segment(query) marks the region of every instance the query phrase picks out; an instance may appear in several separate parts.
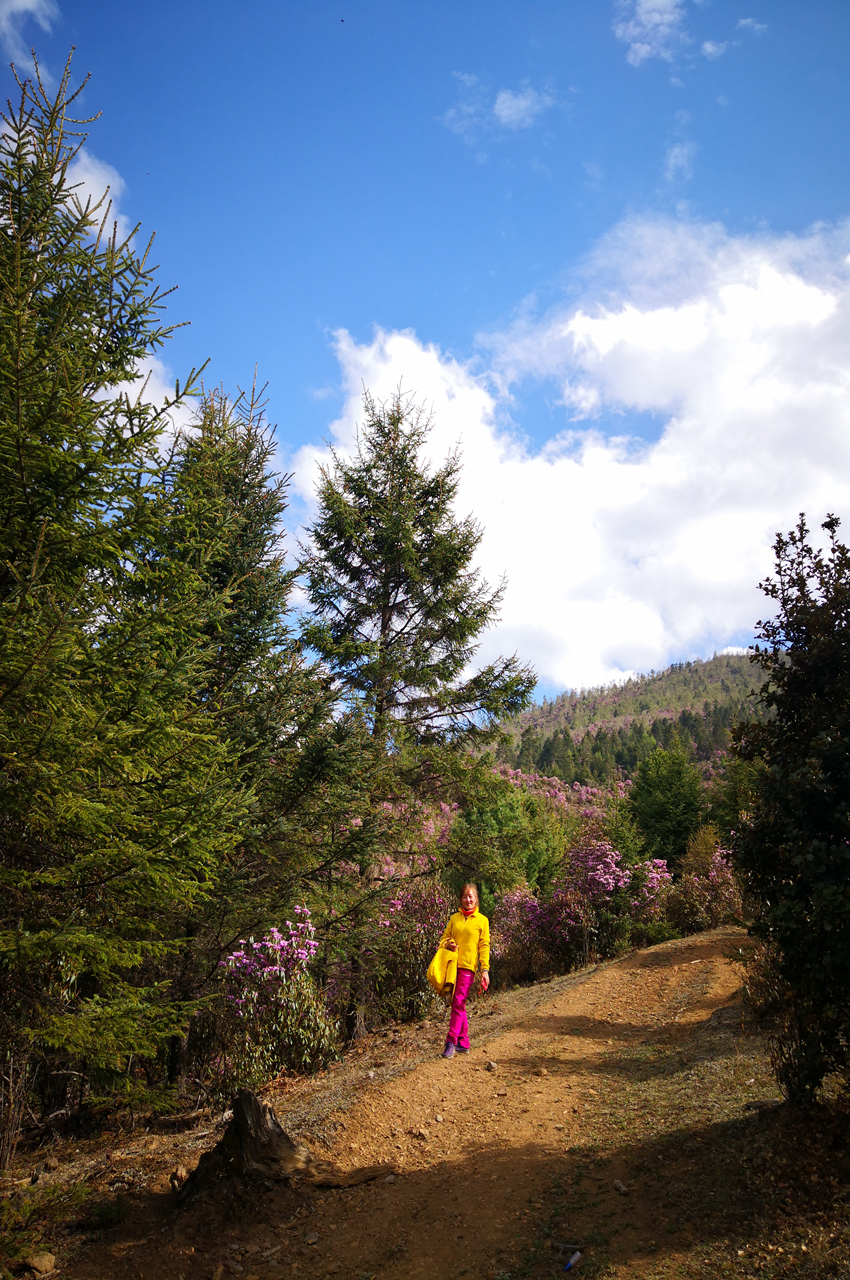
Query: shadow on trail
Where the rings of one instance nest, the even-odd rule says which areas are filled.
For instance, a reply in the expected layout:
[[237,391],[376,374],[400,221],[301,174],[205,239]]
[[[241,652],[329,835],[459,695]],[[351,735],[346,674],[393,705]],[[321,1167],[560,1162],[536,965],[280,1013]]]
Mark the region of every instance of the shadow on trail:
[[[825,1173],[825,1157],[833,1162],[839,1187],[847,1172],[847,1155],[832,1115],[802,1117],[784,1109],[768,1115],[751,1114],[714,1124],[674,1127],[659,1135],[597,1147],[582,1144],[556,1154],[532,1142],[506,1150],[498,1141],[484,1141],[387,1182],[338,1191],[227,1181],[180,1211],[164,1195],[141,1197],[131,1205],[127,1222],[102,1236],[96,1251],[88,1248],[64,1273],[70,1277],[152,1280],[220,1276],[338,1275],[343,1280],[427,1280],[510,1271],[512,1276],[545,1277],[561,1274],[563,1263],[551,1246],[558,1241],[582,1246],[584,1275],[600,1275],[611,1263],[638,1272],[640,1262],[657,1269],[665,1260],[692,1259],[697,1268],[682,1275],[749,1274],[741,1258],[772,1257],[807,1264],[794,1275],[841,1275],[846,1242],[836,1238],[837,1220],[847,1220],[840,1195]],[[810,1270],[827,1256],[838,1270]],[[616,1190],[615,1180],[627,1187],[627,1196]]]

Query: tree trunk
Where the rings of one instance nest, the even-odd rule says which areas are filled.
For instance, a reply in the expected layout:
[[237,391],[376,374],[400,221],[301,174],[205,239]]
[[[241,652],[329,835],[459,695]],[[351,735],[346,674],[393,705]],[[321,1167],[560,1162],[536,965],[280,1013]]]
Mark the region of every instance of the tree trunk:
[[317,1162],[307,1148],[293,1141],[281,1127],[273,1111],[248,1090],[243,1090],[234,1098],[232,1118],[217,1145],[202,1155],[196,1168],[178,1192],[179,1200],[185,1199],[223,1177],[237,1175],[276,1181],[302,1175],[316,1185],[344,1187],[371,1180],[394,1171],[393,1164],[368,1166],[344,1174],[321,1162]]

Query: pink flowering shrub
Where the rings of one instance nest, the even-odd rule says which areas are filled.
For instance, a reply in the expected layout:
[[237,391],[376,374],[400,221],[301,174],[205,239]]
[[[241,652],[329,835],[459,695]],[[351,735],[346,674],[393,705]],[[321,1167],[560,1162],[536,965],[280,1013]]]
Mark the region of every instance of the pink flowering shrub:
[[664,859],[651,859],[634,864],[630,869],[630,879],[629,894],[631,918],[638,924],[642,924],[661,921],[665,917],[669,896],[673,881]]
[[390,895],[379,904],[374,915],[358,929],[339,931],[335,957],[329,960],[326,998],[333,1015],[343,1017],[355,998],[362,1008],[368,1025],[379,1025],[384,1021],[408,1019],[424,1014],[431,1005],[433,993],[427,981],[427,969],[449,917],[456,908],[456,904],[445,888],[432,876],[419,878],[399,877],[390,885]]
[[290,977],[298,970],[306,972],[317,950],[314,927],[307,906],[295,906],[296,924],[286,920],[285,933],[275,927],[257,942],[252,938],[240,941],[237,948],[220,963],[225,972],[227,998],[239,1014],[253,1003],[267,1003]]
[[683,934],[689,934],[716,927],[732,919],[739,920],[742,907],[740,890],[731,865],[729,851],[717,847],[708,857],[699,860],[703,865],[694,865],[695,860],[686,855],[682,865],[682,874],[670,891],[667,906],[667,915],[672,924]]
[[314,929],[308,907],[295,907],[296,922],[285,921],[285,929],[272,928],[263,938],[243,940],[220,964],[224,972],[224,1011],[219,1023],[220,1055],[217,1064],[219,1090],[226,1094],[240,1087],[258,1087],[287,1069],[305,1074],[323,1066],[337,1054],[337,1028],[324,1003],[322,995],[308,969],[317,949]]
[[523,883],[499,897],[491,926],[491,967],[495,977],[501,984],[532,981],[552,971],[553,966],[540,930],[540,903],[527,884]]
[[678,935],[678,931],[669,921],[667,913],[673,879],[663,859],[650,859],[633,864],[630,868],[631,877],[628,890],[630,927],[629,940],[632,946],[641,947],[655,944]]
[[608,843],[596,837],[591,826],[587,826],[583,837],[567,854],[557,877],[545,893],[537,896],[524,884],[498,898],[493,920],[495,976],[499,982],[532,981],[553,972],[563,972],[589,960],[592,955],[611,955],[627,941],[630,925],[626,890],[631,880],[630,870],[622,865],[621,854]]

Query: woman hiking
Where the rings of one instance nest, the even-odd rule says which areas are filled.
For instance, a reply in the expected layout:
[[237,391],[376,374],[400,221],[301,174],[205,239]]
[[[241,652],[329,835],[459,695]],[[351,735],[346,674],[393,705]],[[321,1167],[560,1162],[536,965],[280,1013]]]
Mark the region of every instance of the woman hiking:
[[465,1006],[477,970],[480,963],[482,988],[485,992],[489,987],[489,921],[480,912],[477,888],[473,883],[466,883],[461,890],[459,911],[452,915],[439,945],[457,954],[457,972],[454,987],[448,986],[444,994],[451,994],[451,1014],[447,1038],[442,1056],[450,1060],[456,1052],[465,1053],[469,1051],[468,1022]]

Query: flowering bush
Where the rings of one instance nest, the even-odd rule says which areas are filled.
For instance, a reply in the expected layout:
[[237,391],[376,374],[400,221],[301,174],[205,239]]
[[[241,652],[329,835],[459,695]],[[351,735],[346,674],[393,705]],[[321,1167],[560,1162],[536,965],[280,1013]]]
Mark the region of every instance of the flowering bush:
[[679,935],[678,931],[668,919],[668,907],[673,880],[664,859],[650,859],[633,864],[630,869],[631,876],[628,888],[629,940],[631,946],[640,947],[652,945]]
[[551,971],[553,966],[541,934],[540,923],[540,902],[524,882],[499,898],[491,932],[491,968],[494,980],[500,984],[533,981]]
[[667,867],[666,861],[662,859],[651,859],[634,864],[630,869],[629,897],[631,918],[637,925],[661,921],[665,916],[672,883],[672,876]]
[[536,896],[525,883],[498,898],[494,921],[495,978],[498,982],[533,980],[555,971],[565,971],[587,961],[593,955],[612,955],[628,941],[630,927],[626,890],[631,881],[631,871],[623,865],[619,852],[595,833],[593,822],[586,823],[583,836],[568,852],[559,872],[547,891]]
[[368,1022],[377,1025],[384,1021],[411,1018],[424,1014],[432,1004],[433,992],[427,981],[427,968],[450,915],[456,907],[442,885],[432,877],[415,878],[401,877],[391,885],[391,895],[381,903],[375,916],[357,931],[339,931],[338,958],[330,960],[326,996],[329,1008],[338,1017],[342,1017],[351,1004],[354,986]]
[[706,866],[693,866],[687,854],[680,879],[671,889],[667,905],[667,913],[670,921],[681,933],[688,934],[716,927],[732,918],[739,918],[741,913],[741,895],[730,861],[728,850],[717,848],[709,855]]
[[217,1072],[221,1092],[229,1092],[239,1087],[257,1087],[287,1069],[303,1073],[318,1069],[337,1055],[337,1028],[307,967],[318,948],[308,907],[295,907],[296,923],[286,921],[285,931],[274,928],[260,940],[246,939],[220,964],[225,971],[224,1013],[220,1025],[221,1053]]
[[433,1000],[433,991],[427,981],[427,969],[449,917],[457,907],[448,893],[436,880],[430,879],[402,881],[388,905],[388,909],[379,919],[377,932],[371,952],[374,969],[373,988],[377,1015],[382,1019],[399,1019],[420,1016],[426,1012]]

